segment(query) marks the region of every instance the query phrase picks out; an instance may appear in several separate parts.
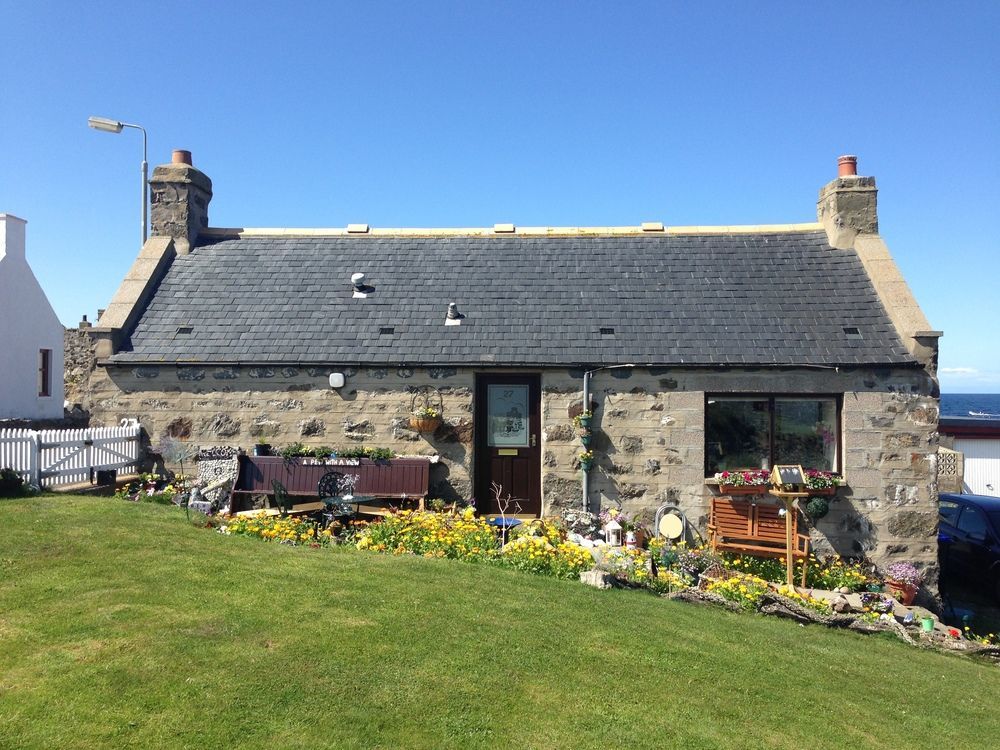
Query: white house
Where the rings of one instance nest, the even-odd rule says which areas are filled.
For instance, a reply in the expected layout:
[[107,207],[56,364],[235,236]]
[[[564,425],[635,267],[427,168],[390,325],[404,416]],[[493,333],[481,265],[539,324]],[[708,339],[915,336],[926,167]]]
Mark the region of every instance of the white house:
[[25,255],[25,220],[9,214],[0,213],[0,419],[48,419],[61,418],[64,412],[63,355],[63,327],[28,264]]

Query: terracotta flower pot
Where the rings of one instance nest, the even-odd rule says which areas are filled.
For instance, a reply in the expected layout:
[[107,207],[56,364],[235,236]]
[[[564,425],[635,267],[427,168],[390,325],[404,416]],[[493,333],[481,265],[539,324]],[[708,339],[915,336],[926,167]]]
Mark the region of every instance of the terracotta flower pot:
[[886,579],[885,584],[886,592],[906,607],[912,604],[919,589],[915,586],[891,579]]

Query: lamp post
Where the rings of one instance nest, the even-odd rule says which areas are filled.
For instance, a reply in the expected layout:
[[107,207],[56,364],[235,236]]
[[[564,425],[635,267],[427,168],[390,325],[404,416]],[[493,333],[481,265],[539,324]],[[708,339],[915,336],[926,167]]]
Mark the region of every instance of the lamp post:
[[141,126],[110,119],[92,116],[88,120],[88,125],[97,130],[113,133],[120,133],[123,128],[129,128],[136,129],[142,132],[143,146],[143,157],[141,167],[141,186],[142,200],[141,229],[142,245],[147,240],[148,191],[147,135],[145,129]]

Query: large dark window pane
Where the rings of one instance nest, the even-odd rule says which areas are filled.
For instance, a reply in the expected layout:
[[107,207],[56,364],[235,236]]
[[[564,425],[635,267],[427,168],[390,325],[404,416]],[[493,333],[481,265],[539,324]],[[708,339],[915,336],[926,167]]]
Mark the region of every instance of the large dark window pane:
[[778,464],[797,464],[803,467],[830,471],[836,468],[837,445],[836,402],[832,399],[801,399],[782,398],[774,400],[775,418],[774,462]]
[[770,468],[770,420],[768,399],[758,400],[710,398],[706,406],[706,467],[708,476],[720,471],[745,468]]

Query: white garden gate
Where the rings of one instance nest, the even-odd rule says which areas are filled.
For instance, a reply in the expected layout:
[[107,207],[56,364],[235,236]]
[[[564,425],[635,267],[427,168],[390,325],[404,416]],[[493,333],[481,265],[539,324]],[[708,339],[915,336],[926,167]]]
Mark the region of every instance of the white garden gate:
[[141,426],[133,420],[120,427],[38,431],[5,429],[0,431],[0,468],[11,468],[18,472],[26,482],[40,487],[89,481],[96,470],[115,469],[128,473],[136,471],[139,459]]

